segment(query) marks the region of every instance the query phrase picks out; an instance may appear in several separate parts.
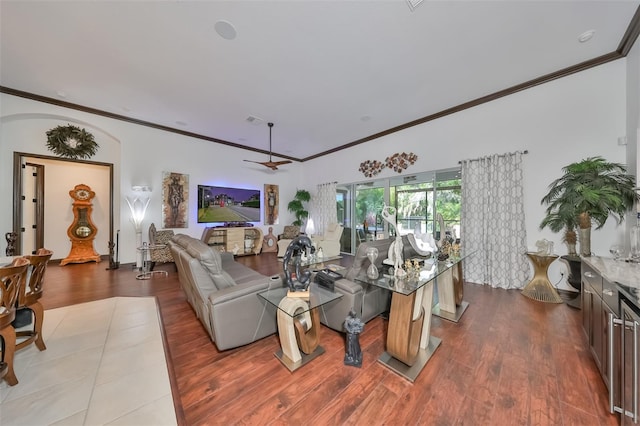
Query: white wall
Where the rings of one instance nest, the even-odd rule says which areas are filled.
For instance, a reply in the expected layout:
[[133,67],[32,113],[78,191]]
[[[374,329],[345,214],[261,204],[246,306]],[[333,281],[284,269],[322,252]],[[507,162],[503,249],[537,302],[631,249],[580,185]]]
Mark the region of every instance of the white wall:
[[[540,205],[541,198],[546,194],[549,183],[560,175],[563,166],[590,156],[600,155],[611,161],[625,163],[625,146],[618,146],[617,139],[625,134],[625,84],[626,60],[620,60],[542,85],[360,145],[304,163],[306,186],[311,187],[318,183],[336,180],[341,183],[357,182],[366,180],[358,170],[360,162],[369,159],[383,160],[395,152],[413,152],[419,156],[418,161],[406,170],[407,174],[458,166],[459,160],[528,149],[529,154],[524,157],[525,208],[528,246],[533,250],[537,240],[544,238],[554,242],[556,254],[566,254],[566,247],[561,240],[561,236],[546,229],[541,231],[538,226],[544,215],[544,207]],[[609,255],[608,248],[615,242],[623,242],[624,228],[608,222],[603,229],[592,233],[592,250],[599,255]],[[563,263],[555,262],[550,269],[550,278],[553,283],[561,281],[560,271],[567,273]],[[392,176],[396,173],[386,169],[375,178]]]
[[[14,151],[44,155],[53,155],[46,147],[46,131],[59,125],[73,124],[85,128],[92,133],[100,147],[97,153],[90,160],[114,164],[114,199],[115,209],[114,228],[120,231],[120,263],[134,263],[136,258],[134,227],[130,222],[130,213],[124,197],[129,194],[132,185],[148,185],[153,189],[152,197],[143,226],[145,241],[147,227],[153,222],[158,226],[161,222],[161,180],[163,171],[184,173],[189,175],[189,227],[185,229],[175,229],[174,232],[200,237],[206,225],[197,223],[197,184],[229,185],[263,190],[263,184],[275,184],[280,186],[280,218],[279,225],[274,226],[274,235],[280,233],[284,226],[294,219],[285,206],[300,186],[302,166],[297,163],[288,165],[275,172],[256,164],[245,163],[243,159],[266,160],[266,155],[162,131],[121,121],[4,94],[0,94],[0,195],[2,200],[12,200],[13,169],[12,160]],[[6,208],[0,210],[0,232],[9,232],[12,228],[12,209],[8,203]],[[68,253],[54,253],[54,259],[64,258]],[[58,223],[59,227],[65,230],[65,241],[68,223]],[[265,144],[269,133],[265,126]],[[82,182],[84,176],[77,176],[78,183]],[[260,226],[266,234],[268,226]],[[102,254],[104,249],[96,247]],[[55,182],[45,182],[49,186]]]
[[[280,225],[274,228],[276,234],[293,219],[286,206],[298,187],[314,191],[316,184],[331,181],[346,183],[368,180],[358,171],[359,164],[366,159],[380,159],[397,152],[415,152],[419,157],[417,163],[408,169],[408,173],[455,167],[461,159],[527,149],[530,153],[524,157],[525,203],[528,246],[533,249],[537,240],[544,238],[554,241],[557,254],[567,253],[559,235],[537,229],[545,211],[539,200],[546,194],[548,184],[560,175],[563,166],[590,156],[601,155],[610,161],[625,162],[626,147],[617,145],[618,137],[626,135],[626,60],[623,59],[517,93],[513,95],[301,164],[291,164],[276,172],[243,163],[243,159],[260,159],[259,154],[46,104],[1,94],[0,169],[0,192],[5,200],[11,199],[11,157],[13,151],[48,154],[44,143],[46,130],[69,121],[73,124],[81,123],[95,135],[101,149],[92,160],[115,163],[117,229],[121,229],[120,248],[121,262],[133,262],[135,258],[135,238],[124,196],[132,185],[150,185],[154,191],[144,229],[152,222],[161,223],[160,183],[163,170],[190,174],[190,212],[188,234],[199,237],[204,226],[197,224],[195,205],[197,184],[230,184],[262,189],[264,183],[280,184]],[[607,255],[611,244],[624,241],[624,229],[608,222],[603,230],[593,232],[592,249],[596,254]],[[0,230],[11,230],[11,209],[1,209],[0,214]],[[549,272],[552,283],[559,281],[563,263],[556,262]],[[393,176],[393,172],[385,169],[379,177]]]

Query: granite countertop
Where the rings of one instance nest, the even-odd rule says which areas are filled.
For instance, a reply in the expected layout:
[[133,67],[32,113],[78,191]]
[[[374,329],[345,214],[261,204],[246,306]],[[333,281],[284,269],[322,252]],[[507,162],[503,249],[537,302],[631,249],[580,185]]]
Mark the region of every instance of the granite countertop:
[[589,257],[582,257],[582,261],[586,263],[601,273],[602,276],[608,281],[617,283],[628,287],[640,289],[640,264],[636,263],[631,263],[623,261],[615,261],[611,258],[595,256]]

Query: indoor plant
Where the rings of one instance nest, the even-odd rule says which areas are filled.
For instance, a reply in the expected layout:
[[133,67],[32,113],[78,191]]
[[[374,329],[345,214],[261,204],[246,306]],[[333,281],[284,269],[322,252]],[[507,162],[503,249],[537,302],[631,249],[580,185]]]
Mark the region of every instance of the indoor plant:
[[287,206],[288,211],[294,213],[296,220],[292,224],[300,227],[303,225],[304,221],[309,215],[309,214],[304,203],[308,203],[310,201],[311,197],[310,193],[306,190],[297,189],[294,199],[289,202]]
[[541,203],[547,205],[546,216],[540,224],[541,229],[548,226],[552,231],[557,232],[564,229],[565,233],[564,239],[569,248],[569,255],[575,255],[575,228],[579,230],[580,256],[591,256],[591,250],[590,240],[592,223],[596,224],[596,229],[600,229],[605,223],[609,216],[614,217],[619,225],[623,220],[625,214],[640,200],[640,196],[635,189],[635,177],[626,173],[625,165],[608,162],[603,158],[598,156],[585,159],[579,162],[570,164],[562,169],[564,174],[549,185],[549,193],[542,198]]

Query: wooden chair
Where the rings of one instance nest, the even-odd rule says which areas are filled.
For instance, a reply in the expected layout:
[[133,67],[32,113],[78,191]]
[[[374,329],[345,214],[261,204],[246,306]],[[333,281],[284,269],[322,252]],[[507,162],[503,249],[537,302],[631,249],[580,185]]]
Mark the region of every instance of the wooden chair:
[[18,381],[13,370],[13,361],[16,348],[16,334],[15,330],[11,324],[15,317],[16,305],[19,295],[25,283],[28,268],[30,261],[23,257],[15,258],[11,265],[0,268],[0,333],[2,356],[0,359],[0,378],[4,378],[10,386],[17,385]]
[[49,261],[52,256],[53,252],[43,248],[39,248],[35,255],[25,256],[30,261],[31,269],[28,281],[19,296],[18,303],[18,310],[27,309],[33,312],[33,330],[20,331],[16,333],[17,338],[27,338],[17,343],[16,350],[21,349],[30,344],[35,342],[37,348],[41,351],[46,349],[42,336],[42,328],[44,316],[44,310],[39,300],[42,296],[43,292],[43,280],[46,268]]

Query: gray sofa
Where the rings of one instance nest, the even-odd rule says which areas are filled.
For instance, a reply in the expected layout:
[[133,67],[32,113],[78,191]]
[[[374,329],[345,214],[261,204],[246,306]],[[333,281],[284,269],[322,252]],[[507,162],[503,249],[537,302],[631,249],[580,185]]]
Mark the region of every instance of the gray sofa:
[[[390,301],[391,293],[387,290],[368,284],[355,281],[355,277],[361,274],[365,274],[370,263],[366,255],[366,250],[370,247],[377,247],[379,254],[375,263],[381,274],[383,270],[382,263],[388,256],[388,250],[394,238],[364,242],[359,245],[352,264],[347,270],[341,272],[344,278],[335,282],[335,291],[343,294],[342,298],[335,302],[330,303],[321,307],[321,323],[337,331],[344,331],[343,325],[352,307],[359,318],[366,322],[388,310]],[[408,259],[420,256],[413,245],[415,242],[403,235],[403,258]]]
[[248,344],[276,332],[276,308],[260,299],[257,294],[268,289],[282,286],[282,280],[278,277],[265,276],[235,261],[231,253],[221,253],[205,244],[201,240],[182,234],[177,234],[168,242],[179,276],[179,280],[188,300],[196,314],[219,350],[224,350]]
[[330,303],[321,307],[321,323],[337,331],[344,332],[343,324],[351,309],[355,310],[357,316],[365,322],[367,322],[388,309],[390,295],[389,291],[375,286],[353,281],[359,273],[365,273],[370,263],[366,256],[367,247],[377,247],[379,255],[375,262],[377,267],[381,270],[382,262],[386,258],[392,239],[385,239],[361,243],[357,250],[352,266],[346,270],[340,272],[344,278],[336,281],[334,291],[344,294],[342,298],[335,302]]

